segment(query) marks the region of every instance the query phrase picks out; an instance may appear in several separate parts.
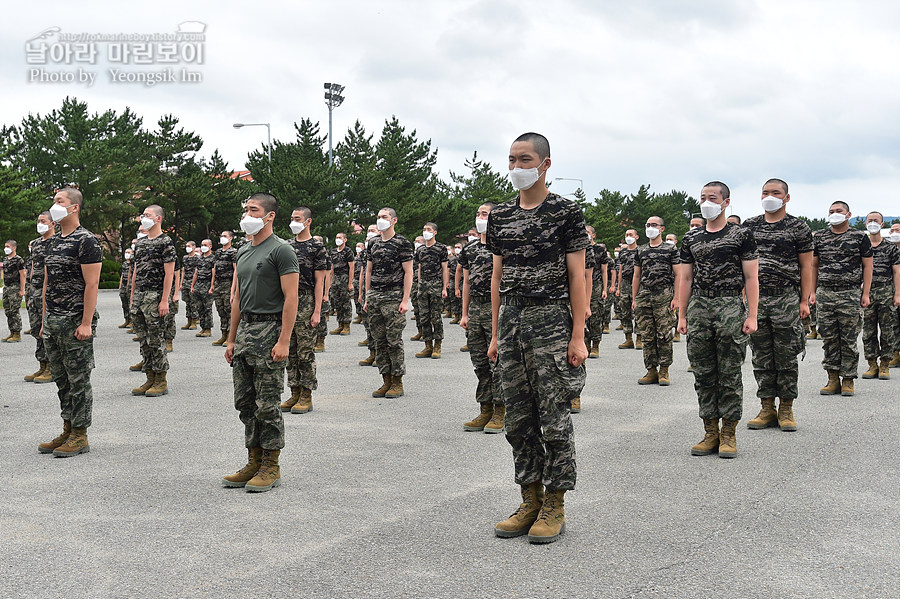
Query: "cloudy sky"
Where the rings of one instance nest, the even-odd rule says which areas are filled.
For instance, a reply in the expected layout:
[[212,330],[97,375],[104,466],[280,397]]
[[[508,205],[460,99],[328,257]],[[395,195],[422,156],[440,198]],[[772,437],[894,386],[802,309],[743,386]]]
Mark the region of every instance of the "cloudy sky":
[[[474,152],[503,170],[511,139],[527,130],[542,132],[551,140],[553,177],[582,180],[589,198],[604,188],[631,193],[644,183],[657,191],[684,190],[696,196],[704,182],[717,178],[731,185],[734,211],[744,217],[759,213],[759,188],[768,177],[780,177],[791,183],[792,213],[821,217],[835,198],[849,202],[854,215],[876,208],[900,216],[900,4],[894,0],[596,0],[518,1],[495,0],[417,1],[186,2],[117,3],[83,1],[76,3],[51,1],[24,5],[0,24],[4,60],[0,66],[0,123],[17,123],[29,112],[43,113],[58,107],[67,94],[88,102],[92,110],[133,108],[149,124],[169,112],[205,139],[204,156],[217,147],[233,168],[241,168],[248,151],[265,144],[265,128],[232,129],[233,122],[271,122],[273,138],[292,139],[294,122],[308,116],[328,129],[322,83],[334,81],[345,85],[346,102],[333,113],[336,140],[358,119],[375,136],[391,114],[438,148],[438,167],[444,178]],[[99,43],[96,63],[27,64],[26,42],[49,27],[60,28],[46,42],[59,44],[59,33],[170,33],[186,20],[205,23],[204,64],[175,64],[201,74],[203,82],[148,85],[110,81],[110,67],[125,72],[158,72],[167,65],[107,65],[108,44]],[[78,68],[95,73],[95,84],[30,81],[34,68],[77,76]],[[573,191],[580,183],[562,180],[553,186],[561,193]]]

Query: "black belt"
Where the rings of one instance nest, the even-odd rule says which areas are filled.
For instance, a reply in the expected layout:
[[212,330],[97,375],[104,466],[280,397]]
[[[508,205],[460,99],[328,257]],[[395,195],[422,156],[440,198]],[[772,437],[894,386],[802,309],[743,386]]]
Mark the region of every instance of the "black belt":
[[491,303],[491,295],[470,295],[470,302],[477,303]]
[[692,290],[692,295],[709,298],[726,297],[736,297],[741,295],[741,290],[728,289],[716,290],[706,290],[704,289],[696,288]]
[[265,313],[261,314],[251,313],[241,313],[241,320],[248,323],[266,322],[273,321],[282,321],[282,313]]
[[639,291],[644,291],[656,294],[657,293],[661,293],[666,291],[670,291],[674,292],[674,286],[671,284],[667,285],[650,287],[649,286],[640,288]]
[[761,286],[759,289],[759,295],[763,297],[781,296],[790,294],[795,295],[799,294],[798,289],[792,286],[778,287],[765,287]]
[[818,285],[822,288],[831,291],[836,291],[855,290],[853,289],[860,290],[860,284],[852,284],[850,285],[838,285],[834,286],[826,285]]
[[551,305],[569,305],[570,301],[568,298],[562,298],[556,299],[541,297],[513,296],[503,296],[501,299],[501,304],[506,306],[523,307],[529,307]]

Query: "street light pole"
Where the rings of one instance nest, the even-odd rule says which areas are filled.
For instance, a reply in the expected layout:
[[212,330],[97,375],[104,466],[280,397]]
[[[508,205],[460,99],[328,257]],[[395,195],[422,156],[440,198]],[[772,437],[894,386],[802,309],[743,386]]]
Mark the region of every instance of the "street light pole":
[[267,152],[267,156],[269,167],[270,172],[271,170],[271,132],[270,123],[234,123],[233,126],[235,129],[239,129],[243,127],[250,126],[266,126],[268,135]]
[[328,106],[329,118],[328,140],[329,144],[329,167],[333,165],[332,120],[332,113],[333,109],[341,105],[345,98],[341,95],[345,87],[336,83],[324,83],[325,94],[324,95],[326,106]]

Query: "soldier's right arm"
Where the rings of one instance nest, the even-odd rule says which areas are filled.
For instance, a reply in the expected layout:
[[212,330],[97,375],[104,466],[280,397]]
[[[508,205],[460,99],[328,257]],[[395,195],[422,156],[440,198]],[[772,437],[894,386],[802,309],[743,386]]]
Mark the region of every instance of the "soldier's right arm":
[[469,269],[463,269],[462,272],[461,307],[461,312],[460,325],[464,330],[468,330],[468,311],[470,300],[470,294]]
[[230,324],[229,334],[226,343],[225,358],[228,364],[232,364],[236,334],[241,318],[240,308],[239,291],[237,284],[237,274],[235,274],[232,287],[232,304]]
[[676,278],[679,282],[680,288],[677,295],[679,300],[678,321],[678,329],[681,334],[687,334],[686,318],[688,301],[689,301],[694,274],[693,263],[687,263],[683,262],[674,266],[677,271],[680,271],[680,276]]
[[492,362],[496,362],[498,358],[498,327],[500,303],[500,284],[502,279],[503,261],[502,257],[494,253],[493,257],[491,284],[492,324],[491,340],[488,351],[488,357]]

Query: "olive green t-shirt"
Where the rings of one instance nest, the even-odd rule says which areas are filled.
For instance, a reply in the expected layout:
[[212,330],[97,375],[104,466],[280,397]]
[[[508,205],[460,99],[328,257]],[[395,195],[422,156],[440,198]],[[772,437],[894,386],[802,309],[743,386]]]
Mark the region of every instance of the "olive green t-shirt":
[[257,245],[246,243],[238,251],[236,261],[236,270],[241,313],[267,314],[283,312],[284,296],[282,292],[280,277],[292,273],[299,273],[298,260],[290,245],[273,234]]

